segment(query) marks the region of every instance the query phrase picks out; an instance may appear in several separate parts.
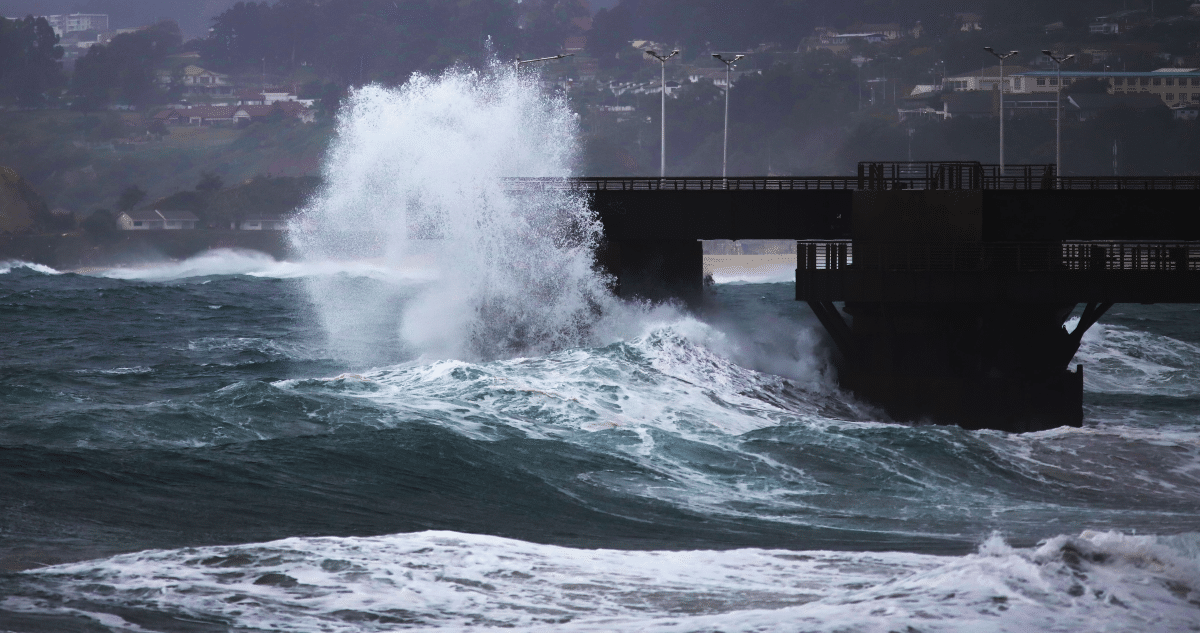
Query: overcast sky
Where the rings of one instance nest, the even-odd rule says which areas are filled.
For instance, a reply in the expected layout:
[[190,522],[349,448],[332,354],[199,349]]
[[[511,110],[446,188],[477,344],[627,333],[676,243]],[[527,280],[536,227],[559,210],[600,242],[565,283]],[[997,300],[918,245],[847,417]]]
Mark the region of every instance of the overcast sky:
[[[22,17],[29,14],[40,15],[76,12],[109,14],[112,28],[127,28],[150,24],[161,18],[173,19],[179,24],[186,38],[203,37],[211,25],[211,18],[235,4],[238,0],[0,0],[0,15],[7,17]],[[593,11],[614,6],[619,0],[589,0]]]

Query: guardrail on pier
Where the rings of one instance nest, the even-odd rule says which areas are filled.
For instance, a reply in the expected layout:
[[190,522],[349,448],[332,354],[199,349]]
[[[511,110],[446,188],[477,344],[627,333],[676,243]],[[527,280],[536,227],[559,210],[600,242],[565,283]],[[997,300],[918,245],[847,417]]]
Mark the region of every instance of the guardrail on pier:
[[798,269],[803,270],[840,270],[906,272],[1034,272],[1057,271],[1200,271],[1200,242],[1075,242],[1053,243],[1039,242],[1017,243],[860,243],[856,247],[850,240],[840,241],[798,242]]
[[506,181],[511,189],[519,190],[634,191],[705,191],[888,190],[1200,190],[1200,176],[1060,177],[1054,164],[1008,165],[1002,173],[998,166],[971,162],[885,162],[881,163],[860,163],[856,176],[748,177],[692,177],[670,178],[614,177],[546,178],[513,178]]

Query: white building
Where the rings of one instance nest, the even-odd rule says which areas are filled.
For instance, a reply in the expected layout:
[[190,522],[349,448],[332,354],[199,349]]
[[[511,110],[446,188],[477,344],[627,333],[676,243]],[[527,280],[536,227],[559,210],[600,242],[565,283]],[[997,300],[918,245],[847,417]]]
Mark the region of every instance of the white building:
[[246,215],[238,227],[242,230],[275,230],[279,231],[287,229],[287,219],[280,214],[258,213]]
[[57,35],[62,36],[71,33],[91,30],[106,33],[109,29],[109,16],[105,14],[80,14],[76,13],[44,16]]
[[119,228],[123,230],[172,230],[195,229],[199,218],[190,212],[182,211],[137,210],[123,212],[119,215],[117,220]]
[[[1001,80],[1000,66],[996,65],[978,70],[945,78],[944,85],[945,90],[954,92],[998,89]],[[1009,65],[1004,68],[1004,76],[1005,92],[1029,92],[1027,82],[1016,74],[1028,71],[1025,67],[1014,65]]]

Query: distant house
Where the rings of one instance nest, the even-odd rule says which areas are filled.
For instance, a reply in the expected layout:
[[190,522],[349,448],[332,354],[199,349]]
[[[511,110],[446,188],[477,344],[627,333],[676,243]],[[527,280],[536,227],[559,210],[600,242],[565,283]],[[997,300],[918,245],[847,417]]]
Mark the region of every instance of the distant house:
[[829,36],[829,44],[848,44],[853,41],[864,41],[870,43],[879,43],[884,41],[888,38],[882,33],[874,32],[859,32],[855,33],[840,33]]
[[[945,78],[944,89],[951,92],[972,91],[989,91],[999,87],[1001,79],[1000,65],[996,65]],[[1027,90],[1027,87],[1018,73],[1026,72],[1027,68],[1014,65],[1007,65],[1004,70],[1005,92],[1019,92]]]
[[1139,9],[1119,11],[1108,15],[1093,18],[1089,28],[1090,34],[1113,35],[1128,31],[1146,20],[1146,11]]
[[1200,104],[1196,103],[1178,105],[1172,108],[1173,115],[1176,119],[1187,120],[1197,120],[1200,116]]
[[193,95],[222,96],[232,96],[234,88],[227,75],[208,70],[193,64],[189,64],[180,71],[160,70],[157,74],[158,83],[163,86],[168,86],[178,78],[186,94]]
[[234,106],[197,106],[180,111],[180,116],[186,118],[186,123],[190,125],[210,125],[222,123],[228,123],[233,124],[238,107]]
[[889,40],[893,40],[901,38],[906,34],[899,24],[893,23],[887,24],[863,24],[858,26],[855,30],[865,33],[875,33],[882,34],[885,39]]
[[180,121],[189,125],[203,126],[208,125],[233,124],[243,125],[255,121],[265,120],[277,113],[284,117],[295,117],[306,123],[315,122],[315,113],[303,103],[296,101],[278,101],[270,105],[199,106],[178,110]]
[[85,14],[76,13],[44,16],[56,34],[61,37],[71,33],[89,31],[105,32],[109,30],[109,16],[105,14]]
[[238,227],[242,230],[286,230],[287,226],[287,220],[282,214],[258,213],[246,215]]
[[136,210],[123,212],[118,217],[118,226],[123,230],[172,230],[195,229],[199,218],[189,211]]
[[153,122],[156,120],[168,124],[182,124],[187,122],[186,118],[179,109],[170,108],[157,111],[151,118]]
[[968,12],[955,13],[955,20],[959,26],[959,30],[964,32],[979,31],[983,29],[983,15],[978,13]]
[[[1098,80],[1108,83],[1108,92],[1113,95],[1147,94],[1155,96],[1163,103],[1170,107],[1200,102],[1200,68],[1161,68],[1152,72],[1082,71],[1065,71],[1061,72],[1062,86],[1067,87],[1080,80]],[[1014,72],[1014,82],[1023,80],[1024,90],[1057,90],[1059,74],[1054,70]]]

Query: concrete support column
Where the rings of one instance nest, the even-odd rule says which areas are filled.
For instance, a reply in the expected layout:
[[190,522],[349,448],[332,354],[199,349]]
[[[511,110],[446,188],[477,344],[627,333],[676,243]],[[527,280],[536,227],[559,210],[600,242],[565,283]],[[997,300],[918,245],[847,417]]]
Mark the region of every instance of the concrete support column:
[[615,279],[614,293],[623,298],[659,301],[676,299],[693,308],[700,305],[703,292],[703,243],[698,240],[645,239],[610,241],[602,251],[598,258],[601,264]]
[[1082,334],[1108,307],[1103,304],[1089,306],[1076,332],[1067,333],[1062,325],[1074,306],[1070,304],[990,304],[848,303],[844,311],[853,317],[847,338],[854,353],[839,369],[840,382],[864,399],[882,405],[896,420],[926,420],[973,429],[988,428],[1014,432],[1035,431],[1066,425],[1082,425],[1082,370],[1068,368]]

